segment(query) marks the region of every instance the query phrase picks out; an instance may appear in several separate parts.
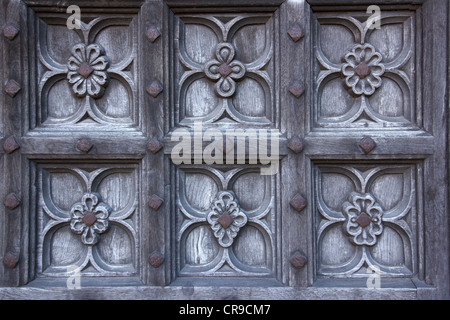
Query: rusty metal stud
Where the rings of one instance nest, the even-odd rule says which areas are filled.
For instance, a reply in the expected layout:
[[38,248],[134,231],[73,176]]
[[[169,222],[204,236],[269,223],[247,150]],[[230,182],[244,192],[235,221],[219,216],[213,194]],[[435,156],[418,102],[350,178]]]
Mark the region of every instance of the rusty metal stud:
[[77,144],[76,147],[78,150],[86,154],[92,149],[93,145],[88,139],[84,138],[82,139],[80,139]]
[[95,71],[87,62],[82,62],[79,66],[77,71],[79,75],[86,79]]
[[14,193],[10,193],[5,197],[4,202],[5,207],[11,210],[13,210],[19,206],[21,202],[17,195]]
[[152,138],[146,145],[147,149],[152,153],[155,154],[159,152],[163,147],[163,146],[159,141],[158,139],[154,138]]
[[304,32],[300,25],[298,24],[296,24],[290,28],[287,33],[294,42],[296,42],[302,38],[304,37]]
[[293,267],[297,269],[301,269],[304,267],[308,260],[305,254],[300,251],[296,251],[290,258],[290,262]]
[[157,27],[153,25],[150,25],[147,29],[146,34],[147,38],[153,43],[157,39],[159,38],[161,34]]
[[358,66],[353,69],[360,79],[364,79],[371,74],[371,69],[368,64],[366,64],[363,60]]
[[152,267],[157,268],[163,264],[164,262],[164,256],[158,251],[156,250],[152,252],[149,257],[148,260],[149,263]]
[[296,154],[300,153],[303,149],[304,146],[302,141],[299,137],[295,136],[289,141],[288,145],[287,145],[290,150]]
[[11,41],[16,37],[19,32],[19,29],[15,26],[9,23],[5,25],[2,31],[3,36],[9,40],[11,40]]
[[10,269],[14,269],[17,265],[19,261],[19,257],[18,255],[11,252],[7,252],[9,253],[6,253],[3,259],[3,262],[4,266]]
[[20,85],[15,80],[11,79],[5,84],[4,89],[4,91],[10,96],[13,98],[14,98],[21,89]]
[[289,88],[289,92],[296,98],[298,98],[304,93],[305,89],[303,82],[296,80]]
[[373,151],[376,147],[377,146],[375,141],[371,138],[367,136],[360,140],[360,141],[358,145],[365,153],[366,154],[368,154]]
[[150,197],[150,198],[148,202],[148,206],[152,209],[156,211],[158,210],[163,203],[163,199],[158,196],[154,194]]
[[298,192],[292,199],[290,202],[290,204],[295,210],[299,212],[301,211],[306,207],[307,203],[306,199],[301,195]]
[[154,98],[156,98],[163,90],[162,84],[159,81],[155,80],[146,88],[147,93]]
[[6,153],[10,154],[20,148],[20,147],[16,140],[14,136],[9,136],[9,137],[5,139],[2,145]]

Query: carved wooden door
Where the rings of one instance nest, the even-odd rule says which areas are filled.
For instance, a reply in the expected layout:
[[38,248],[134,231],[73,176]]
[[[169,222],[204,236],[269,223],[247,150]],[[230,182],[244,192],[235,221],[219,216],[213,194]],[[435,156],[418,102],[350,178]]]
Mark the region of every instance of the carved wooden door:
[[41,298],[231,298],[295,299],[312,298],[440,298],[449,296],[448,242],[448,147],[447,143],[448,73],[448,0],[334,0],[226,0],[72,1],[70,10],[59,1],[3,0],[0,7],[2,81],[1,150],[2,188],[0,297]]

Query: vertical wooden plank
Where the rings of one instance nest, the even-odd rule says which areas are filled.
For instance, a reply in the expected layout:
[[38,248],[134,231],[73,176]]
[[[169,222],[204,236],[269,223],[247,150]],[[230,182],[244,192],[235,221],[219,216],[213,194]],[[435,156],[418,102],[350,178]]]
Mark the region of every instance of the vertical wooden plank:
[[[3,1],[2,13],[4,11],[4,25],[12,25],[20,31],[10,40],[2,35],[4,72],[2,82],[2,90],[5,90],[4,86],[10,81],[14,80],[19,84],[20,90],[13,96],[3,93],[3,133],[6,138],[14,136],[19,145],[22,131],[22,105],[26,103],[27,88],[27,82],[22,61],[26,40],[26,9],[20,0]],[[4,223],[5,229],[3,251],[0,255],[4,258],[12,255],[18,257],[19,261],[16,265],[7,264],[8,266],[2,265],[3,271],[3,281],[6,286],[17,286],[23,283],[21,276],[26,268],[27,253],[23,249],[22,245],[26,239],[26,235],[22,235],[22,222],[26,213],[26,199],[27,195],[21,187],[22,163],[23,159],[19,148],[13,152],[4,156],[2,201],[8,194],[15,193],[22,203],[15,209],[5,209]]]
[[421,298],[434,297],[444,297],[449,295],[449,272],[448,257],[449,243],[443,239],[448,239],[448,143],[447,139],[448,131],[448,95],[447,86],[448,76],[446,72],[448,64],[448,1],[442,0],[428,1],[423,5],[424,17],[423,39],[424,43],[424,61],[423,65],[428,67],[424,70],[424,106],[428,110],[425,123],[425,129],[434,135],[436,149],[433,157],[425,160],[425,193],[424,197],[425,207],[425,223],[424,242],[428,245],[425,251],[425,279],[427,283],[437,286],[437,292],[433,292],[433,296],[427,296],[428,291],[419,291]]
[[[165,214],[165,224],[166,228],[164,237],[165,243],[167,262],[165,266],[165,283],[169,285],[176,277],[176,263],[177,259],[176,244],[176,222],[173,214],[176,210],[176,183],[175,178],[176,172],[172,163],[169,157],[164,156],[164,164],[163,162],[165,192],[164,193],[166,201]],[[164,135],[168,134],[174,125],[174,120],[175,116],[174,111],[175,107],[174,102],[175,82],[173,62],[173,54],[174,22],[173,13],[165,2],[162,8],[163,31],[166,36],[163,38],[164,54],[163,60],[164,68],[164,83],[166,83],[166,93],[164,101],[163,112],[164,127],[163,128]]]
[[[148,1],[141,7],[139,32],[139,47],[140,78],[139,87],[141,99],[140,108],[144,109],[142,123],[144,132],[148,139],[156,139],[162,142],[165,116],[164,111],[165,102],[168,96],[167,91],[168,86],[164,79],[165,65],[165,45],[168,34],[163,17],[163,9],[164,5],[162,1]],[[141,223],[143,227],[141,231],[142,255],[141,267],[142,273],[142,279],[145,283],[153,285],[166,285],[165,275],[170,264],[170,247],[165,240],[165,234],[168,229],[166,218],[169,214],[170,202],[167,198],[171,195],[165,190],[164,181],[164,154],[162,150],[154,154],[148,151],[142,162],[142,178],[141,182],[142,194],[141,204],[142,212]],[[152,253],[161,254],[164,258],[164,264],[154,267],[149,263],[148,259]],[[145,90],[156,81],[162,85],[162,91],[155,98]],[[160,197],[164,201],[160,208],[155,210],[148,206],[148,202],[153,195]],[[160,34],[153,42],[147,35],[147,31],[151,28],[156,28]]]
[[[6,232],[7,230],[5,222],[6,222],[6,209],[3,203],[0,207],[0,256],[3,260],[6,250],[6,242],[7,236]],[[5,103],[6,97],[6,92],[2,89],[0,91],[0,138],[2,142],[5,138],[4,129],[5,131],[4,123],[4,119],[5,113],[7,108]],[[3,66],[6,66],[5,55],[5,45],[4,45],[7,40],[2,35],[1,37],[2,46],[0,52],[0,62],[2,66],[1,70],[2,88],[4,86],[3,80],[6,79],[7,69]],[[0,15],[0,26],[4,26],[5,22],[6,2],[2,2],[0,6],[1,6]],[[3,148],[0,148],[0,171],[3,177],[5,172],[4,169],[4,165],[6,153],[4,152]],[[0,265],[0,285],[2,286],[6,285],[5,279],[5,268],[2,262]],[[2,181],[2,185],[0,187],[0,199],[4,199],[6,195],[5,182]]]
[[[303,1],[288,0],[282,6],[282,14],[280,26],[280,37],[281,85],[280,89],[281,101],[281,131],[289,140],[297,136],[301,141],[307,133],[309,117],[310,85],[309,73],[310,59],[309,53],[310,49],[311,34],[307,3]],[[311,224],[312,202],[309,189],[310,183],[310,174],[308,168],[309,161],[302,153],[296,154],[290,151],[281,164],[281,171],[282,219],[283,231],[282,247],[285,248],[281,259],[283,272],[282,282],[294,286],[306,286],[308,282],[307,277],[312,266],[311,251],[309,238],[311,234],[310,229]],[[291,257],[296,251],[302,251],[309,259],[308,263],[300,270],[293,267],[290,261]],[[307,206],[299,213],[289,203],[296,194],[300,194],[307,200]],[[297,81],[304,83],[306,90],[297,98],[289,90]],[[297,25],[303,30],[304,36],[296,42],[289,36],[288,32]]]

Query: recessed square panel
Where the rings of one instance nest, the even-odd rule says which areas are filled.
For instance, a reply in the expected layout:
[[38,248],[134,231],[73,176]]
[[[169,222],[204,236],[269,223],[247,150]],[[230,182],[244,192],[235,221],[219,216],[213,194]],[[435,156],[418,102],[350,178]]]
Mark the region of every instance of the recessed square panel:
[[38,239],[38,259],[37,264],[38,274],[44,276],[63,277],[76,272],[83,276],[132,276],[138,273],[139,253],[139,209],[138,205],[139,193],[137,186],[138,176],[138,165],[103,165],[99,164],[85,165],[49,165],[43,164],[38,166],[39,192],[39,206],[37,215]]
[[67,18],[53,14],[38,14],[36,21],[38,34],[37,43],[37,103],[35,113],[36,122],[30,125],[51,130],[101,130],[107,128],[112,131],[116,127],[138,127],[137,89],[138,69],[136,31],[137,33],[137,16],[129,14],[116,15],[110,14],[90,14],[86,8],[81,16],[80,29],[67,27]]
[[416,18],[414,13],[399,11],[382,11],[379,27],[367,23],[369,15],[365,13],[321,12],[315,14],[315,40],[317,44],[314,62],[314,77],[315,81],[313,119],[315,128],[347,128],[378,129],[413,127],[420,127],[420,105],[416,105],[421,89],[416,87],[416,55],[421,51],[416,51]]
[[382,276],[411,276],[417,274],[420,256],[418,242],[420,230],[420,211],[416,196],[417,178],[416,174],[418,165],[403,164],[393,165],[374,164],[361,166],[348,164],[338,165],[317,164],[315,168],[314,185],[316,211],[315,218],[315,228],[317,252],[317,275],[324,277],[350,277],[367,276],[367,268],[377,269]]
[[276,61],[275,57],[277,28],[276,23],[277,12],[259,14],[249,13],[235,14],[175,14],[174,67],[175,103],[176,113],[180,118],[175,119],[176,123],[188,125],[196,121],[211,123],[226,121],[238,123],[249,123],[257,125],[269,125],[275,123],[275,116],[276,100],[274,88],[276,82],[275,75]]
[[177,169],[177,181],[178,189],[176,214],[177,228],[177,248],[179,257],[178,276],[253,277],[261,277],[274,276],[276,256],[276,244],[275,228],[277,219],[275,203],[273,202],[275,189],[275,179],[271,176],[260,175],[259,168],[237,168],[224,171],[201,166],[187,167]]

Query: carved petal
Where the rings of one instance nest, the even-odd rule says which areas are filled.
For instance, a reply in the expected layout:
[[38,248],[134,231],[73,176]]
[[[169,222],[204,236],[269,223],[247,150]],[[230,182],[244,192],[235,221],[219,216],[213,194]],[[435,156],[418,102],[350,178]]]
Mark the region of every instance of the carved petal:
[[84,207],[83,207],[82,203],[78,203],[74,205],[73,205],[71,209],[71,215],[72,219],[81,219],[83,216]]
[[99,85],[104,86],[109,82],[109,77],[107,73],[105,72],[99,71],[95,71],[91,77],[93,81],[94,81],[99,84]]
[[216,48],[216,56],[217,60],[221,63],[225,63],[230,64],[231,62],[234,58],[235,54],[235,50],[232,44],[231,43],[223,42],[224,43],[219,43]]
[[93,64],[95,64],[95,60],[102,55],[104,55],[104,48],[97,44],[92,44],[86,47],[86,54],[87,58],[85,61],[89,63],[92,67]]
[[83,80],[82,76],[76,71],[71,71],[67,73],[67,78],[70,84],[74,84],[80,80]]
[[360,80],[360,79],[354,72],[353,75],[348,77],[347,77],[345,81],[346,81],[347,86],[351,87],[355,87]]
[[108,68],[109,64],[109,61],[107,57],[103,56],[102,56],[90,63],[91,68],[97,71],[104,71]]
[[70,223],[70,227],[73,232],[77,234],[81,234],[84,230],[86,227],[86,225],[79,219],[72,219]]
[[91,228],[96,232],[100,234],[106,232],[104,231],[108,230],[109,224],[108,220],[104,219],[97,219],[97,221],[93,224]]
[[205,64],[204,69],[205,75],[210,79],[215,80],[217,80],[222,77],[218,71],[218,70],[220,66],[220,62],[216,60],[211,60]]
[[82,203],[85,210],[88,211],[92,211],[95,206],[97,205],[98,201],[98,197],[96,194],[92,193],[88,193],[83,195],[81,202]]
[[94,215],[95,213],[96,218],[100,220],[107,219],[111,210],[106,204],[102,203],[101,203],[97,205],[93,211]]
[[344,76],[351,77],[356,74],[355,73],[354,69],[355,67],[353,64],[347,63],[348,64],[344,64],[342,68],[342,72]]
[[86,61],[86,47],[85,45],[80,43],[74,46],[71,51],[72,52],[72,56],[77,60],[79,64]]
[[88,245],[92,245],[96,244],[98,240],[97,236],[92,227],[86,227],[83,232],[81,238],[82,243]]
[[96,98],[102,95],[104,91],[104,88],[99,85],[95,80],[91,79],[87,79],[86,81],[87,85],[87,92],[91,97]]
[[77,71],[81,62],[73,56],[71,56],[67,64],[68,70],[73,71]]
[[246,70],[244,65],[240,62],[236,60],[230,63],[230,65],[232,71],[229,76],[234,79],[237,80],[242,78],[245,74]]
[[81,76],[80,78],[72,87],[73,90],[76,95],[80,97],[84,97],[85,96],[87,91],[86,84],[86,79],[83,79]]
[[226,79],[222,78],[217,82],[215,86],[217,94],[222,97],[226,98],[230,97],[235,93],[236,85],[235,81],[228,77]]

